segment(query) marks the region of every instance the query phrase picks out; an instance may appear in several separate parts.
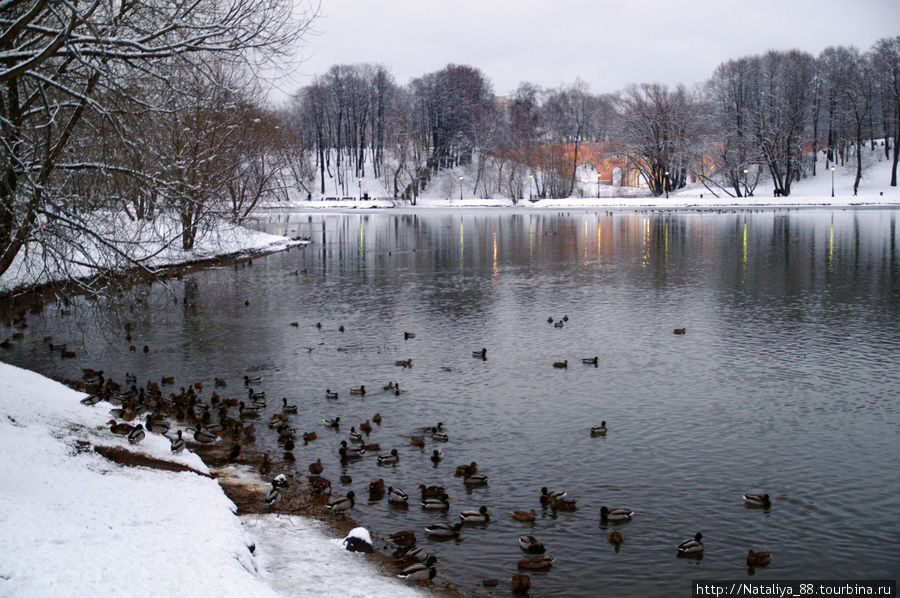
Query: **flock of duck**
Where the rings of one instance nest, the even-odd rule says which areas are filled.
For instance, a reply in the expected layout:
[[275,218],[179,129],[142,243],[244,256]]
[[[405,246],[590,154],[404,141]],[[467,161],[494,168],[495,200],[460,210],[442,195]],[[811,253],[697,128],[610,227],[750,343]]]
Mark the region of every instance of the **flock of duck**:
[[[188,443],[182,431],[191,432],[194,443],[205,444],[231,441],[225,457],[228,462],[239,461],[243,447],[255,443],[256,423],[267,408],[265,391],[255,391],[253,385],[262,381],[259,377],[243,376],[246,400],[220,397],[215,390],[207,401],[201,398],[203,383],[195,382],[165,397],[159,384],[152,381],[139,388],[133,375],[126,374],[127,390],[97,370],[83,369],[83,381],[89,394],[81,403],[92,406],[102,401],[111,404],[109,430],[114,434],[125,436],[131,444],[140,443],[147,433],[162,434],[170,439],[172,453],[180,453]],[[382,423],[381,413],[375,413],[370,419],[350,428],[347,438],[340,441],[337,454],[343,467],[374,453],[377,465],[394,465],[401,459],[397,448],[382,453],[380,444],[367,441],[374,426]],[[388,535],[404,565],[399,575],[402,579],[427,583],[436,577],[437,556],[417,544],[415,530],[402,530]],[[356,493],[351,490],[340,496],[331,495],[331,481],[321,476],[324,468],[320,458],[308,465],[310,491],[315,496],[329,496],[324,508],[341,517],[356,506]],[[297,430],[291,423],[299,408],[282,398],[280,408],[269,418],[268,427],[275,432],[286,465],[294,462]],[[462,510],[456,523],[436,522],[424,527],[425,535],[436,540],[458,538],[466,526],[487,524],[494,517],[486,505],[475,510]],[[525,556],[516,563],[521,571],[547,570],[556,562],[536,536],[525,534],[518,537],[518,544]],[[369,501],[376,501],[386,496],[389,506],[404,508],[410,504],[410,496],[400,488],[378,479],[368,485]],[[450,504],[445,485],[421,486],[419,504],[424,511],[449,512]],[[553,490],[543,487],[540,491],[540,504],[554,512],[577,510],[577,501],[570,498],[565,490]],[[490,481],[474,461],[456,467],[455,474],[468,489],[486,486]],[[442,423],[423,428],[408,439],[411,445],[424,448],[426,435],[438,443],[447,443],[450,438]],[[289,483],[284,473],[269,479],[270,490],[260,501],[269,508],[275,508]],[[675,546],[677,556],[699,558],[704,553],[703,535],[699,532]],[[602,506],[599,512],[601,525],[629,522],[636,514],[631,509]],[[349,547],[372,549],[367,530],[352,532],[344,542]],[[748,494],[742,496],[748,506],[770,509],[771,501],[768,494]],[[750,567],[767,565],[771,559],[770,553],[751,551],[745,560]],[[529,576],[521,573],[510,579],[514,592],[527,592],[531,582]],[[511,511],[512,518],[525,522],[534,522],[537,514],[531,509]],[[259,469],[260,474],[268,481],[274,461],[266,451]],[[620,529],[613,529],[606,537],[617,551],[626,538]],[[324,426],[338,433],[343,423],[339,417],[321,419]],[[608,430],[606,420],[590,428],[590,436],[605,436]],[[401,391],[397,382],[389,382],[381,390],[399,395]],[[443,450],[433,449],[429,459],[436,464],[443,459]],[[305,445],[319,437],[314,430],[301,434]],[[350,389],[352,395],[362,396],[369,392],[364,385]],[[474,358],[487,360],[487,348],[471,352]],[[228,387],[226,380],[214,378],[215,389]],[[338,399],[339,392],[327,388],[325,398]],[[401,368],[413,367],[410,359],[394,362]],[[584,364],[596,366],[598,357],[581,359]],[[547,323],[564,325],[568,317],[555,321],[550,317]],[[163,377],[162,386],[173,385],[174,378]],[[555,368],[566,368],[568,361],[552,363]],[[404,339],[414,338],[414,333],[404,332]],[[675,329],[675,334],[684,334],[684,329]]]

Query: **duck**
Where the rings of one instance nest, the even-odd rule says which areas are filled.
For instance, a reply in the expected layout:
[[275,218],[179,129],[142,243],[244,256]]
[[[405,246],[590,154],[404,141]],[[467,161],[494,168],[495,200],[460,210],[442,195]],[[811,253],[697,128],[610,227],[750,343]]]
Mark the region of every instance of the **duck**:
[[467,474],[467,470],[470,469],[472,473],[477,473],[478,468],[477,463],[474,461],[467,465],[460,465],[456,467],[454,476],[459,477],[463,477]]
[[371,433],[372,429],[372,427],[368,420],[367,420],[359,425],[359,429],[363,432],[367,434]]
[[682,335],[686,334],[686,328],[677,328],[673,330],[673,333],[677,335]]
[[520,547],[524,552],[532,554],[543,554],[546,550],[543,544],[538,541],[533,535],[523,535],[518,537],[518,542]]
[[373,415],[372,420],[372,421],[378,425],[380,425],[382,421],[382,417],[379,412],[378,412]]
[[432,555],[427,558],[424,562],[415,563],[403,569],[397,577],[409,581],[416,581],[422,584],[426,584],[435,578],[437,572],[434,566],[438,560]]
[[399,547],[404,548],[408,548],[416,545],[417,540],[414,532],[409,530],[402,530],[388,535],[388,540]]
[[138,444],[143,440],[145,436],[145,432],[143,427],[141,424],[137,424],[127,436],[129,443],[134,444]]
[[527,594],[531,587],[531,581],[529,576],[525,574],[515,574],[510,579],[511,588],[514,594],[522,595]]
[[604,419],[599,426],[593,426],[591,429],[591,437],[602,436],[606,436],[607,431],[606,423]]
[[449,510],[449,496],[445,493],[436,498],[426,498],[421,501],[422,508],[426,510]]
[[408,494],[401,489],[390,486],[388,488],[388,501],[393,504],[398,505],[404,505],[408,504],[408,500],[409,498]]
[[746,559],[747,565],[751,567],[768,565],[771,561],[771,554],[768,552],[754,552],[751,548],[748,552]]
[[472,352],[472,356],[475,358],[480,358],[478,359],[486,360],[486,348],[482,348],[481,350]]
[[702,534],[698,531],[692,539],[688,539],[682,542],[677,546],[678,554],[681,555],[695,555],[703,552],[704,547],[702,543]]
[[424,436],[414,436],[410,438],[410,444],[422,448],[426,445],[425,444]]
[[228,453],[226,457],[227,462],[232,463],[238,460],[241,452],[241,445],[238,443],[234,443]]
[[552,500],[562,498],[566,496],[567,492],[563,490],[557,490],[550,492],[546,486],[543,486],[540,491],[540,500],[541,504],[549,504]]
[[146,429],[154,433],[164,435],[168,433],[170,429],[170,425],[168,421],[154,417],[152,415],[147,417],[146,422]]
[[404,340],[407,340],[412,339],[416,337],[416,333],[410,332],[405,331],[404,334]]
[[769,495],[767,494],[744,494],[743,498],[748,506],[754,507],[769,508],[771,507],[771,501]]
[[555,321],[554,320],[552,316],[549,316],[546,322],[551,324]]
[[218,388],[225,387],[227,387],[227,381],[224,379],[216,377],[214,377],[214,386]]
[[122,436],[128,436],[132,432],[133,428],[130,424],[124,423],[117,423],[113,418],[106,424],[110,426],[110,431],[114,434]]
[[316,462],[310,463],[308,466],[308,470],[311,474],[316,476],[320,475],[323,471],[323,466],[320,458],[317,458]]
[[459,516],[463,523],[486,523],[490,521],[490,511],[483,504],[478,511],[464,511],[459,514]]
[[353,491],[349,491],[345,496],[336,498],[328,503],[327,508],[334,513],[341,513],[355,506],[355,494]]
[[421,547],[410,547],[404,554],[403,556],[406,561],[419,562],[425,561],[430,555],[425,548]]
[[588,365],[592,365],[597,366],[599,361],[598,356],[593,356],[595,357],[587,358],[582,358],[582,363]]
[[89,395],[80,400],[81,404],[88,406],[92,406],[95,405],[101,401],[101,396],[94,394],[93,395]]
[[555,559],[546,555],[538,556],[521,559],[517,562],[517,566],[521,569],[530,570],[541,570],[550,568],[555,561]]
[[356,431],[354,426],[351,426],[350,432],[349,432],[348,436],[351,441],[358,443],[363,443],[363,439],[361,435]]
[[461,523],[452,524],[444,523],[435,523],[425,527],[426,533],[430,536],[445,538],[450,538],[458,536],[462,527]]
[[239,415],[240,419],[255,418],[259,417],[262,410],[262,406],[258,405],[252,405],[248,406],[242,400],[239,404]]
[[326,399],[338,399],[340,394],[336,391],[331,391],[330,389],[326,389]]
[[288,488],[288,483],[287,476],[283,473],[275,476],[272,481],[272,485],[281,488]]
[[450,437],[446,434],[437,430],[437,428],[433,428],[431,435],[432,439],[438,442],[448,442]]
[[609,542],[616,545],[620,544],[624,542],[624,537],[621,531],[617,530],[614,530],[609,533],[607,538]]
[[602,506],[599,513],[600,514],[601,522],[613,522],[613,523],[629,521],[633,517],[634,512],[628,509],[622,508],[616,508],[610,509],[605,506]]
[[282,400],[283,401],[282,412],[285,414],[294,414],[298,413],[298,409],[297,405],[288,404],[285,396]]
[[350,390],[350,394],[353,395],[364,396],[366,393],[366,389],[364,385],[360,385],[359,387],[351,388]]
[[380,443],[364,443],[360,446],[368,452],[375,452],[381,450],[381,446]]
[[266,477],[270,473],[271,469],[271,460],[268,453],[264,453],[262,462],[259,468],[259,472],[261,476]]
[[399,461],[399,457],[397,449],[393,449],[387,454],[379,455],[377,458],[377,463],[380,465],[386,465],[395,464]]
[[348,445],[346,441],[341,441],[341,445],[339,451],[340,458],[343,460],[346,459],[350,459],[361,458],[365,453],[365,448],[361,447],[352,447]]
[[369,493],[371,498],[380,498],[384,494],[385,490],[385,485],[383,479],[379,478],[370,482],[368,488]]
[[444,494],[446,491],[445,487],[437,485],[426,486],[423,484],[421,484],[416,488],[420,491],[422,500],[429,498],[437,498]]
[[244,384],[248,386],[251,384],[261,383],[261,376],[251,377],[247,375],[244,375],[243,380],[244,380]]
[[563,369],[567,368],[568,363],[567,360],[563,360],[565,361],[558,361],[553,363],[553,368]]
[[303,434],[303,439],[305,443],[308,443],[316,439],[317,439],[317,433],[313,431],[311,431]]
[[323,423],[326,427],[335,428],[339,428],[340,424],[340,417],[333,418],[323,419]]
[[469,486],[474,486],[485,485],[488,483],[488,479],[487,475],[471,472],[471,468],[468,468],[463,480],[464,485]]
[[552,325],[556,328],[562,328],[564,327],[564,323],[561,319],[560,321],[557,321]]
[[440,462],[443,458],[443,452],[440,450],[433,450],[432,454],[430,458],[432,462],[436,463]]
[[278,503],[281,498],[281,492],[278,484],[273,480],[271,483],[271,488],[267,495],[265,499],[265,504],[271,507]]
[[399,360],[395,361],[394,365],[398,367],[407,368],[411,368],[412,366],[412,359],[407,359],[405,360]]
[[331,483],[328,479],[320,477],[315,477],[310,479],[310,487],[314,494],[319,494],[330,493],[331,489]]
[[536,514],[533,508],[529,511],[519,510],[512,511],[512,515],[516,520],[524,522],[534,522],[536,518]]
[[177,437],[171,440],[170,449],[173,454],[179,454],[184,450],[185,446],[185,441],[182,436],[182,431],[178,429],[177,433]]
[[550,507],[554,512],[559,511],[567,511],[569,512],[577,510],[577,500],[569,500],[561,498],[556,498],[550,501]]

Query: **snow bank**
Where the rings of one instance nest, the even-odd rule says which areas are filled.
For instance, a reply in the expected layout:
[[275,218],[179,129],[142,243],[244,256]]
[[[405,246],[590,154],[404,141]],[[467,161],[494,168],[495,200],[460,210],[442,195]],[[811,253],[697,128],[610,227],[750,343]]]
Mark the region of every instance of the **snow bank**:
[[[399,581],[383,577],[362,556],[344,551],[339,540],[326,537],[319,525],[292,517],[237,518],[234,506],[214,479],[195,473],[120,466],[101,457],[92,446],[125,447],[161,459],[175,461],[204,473],[208,471],[198,456],[188,451],[173,457],[167,438],[150,433],[137,447],[107,431],[110,404],[103,402],[88,408],[78,402],[84,395],[32,372],[0,362],[0,555],[0,595],[20,598],[54,596],[133,597],[194,595],[267,597],[302,593],[341,596],[385,595],[410,596],[422,595]],[[247,547],[256,544],[255,554]]]

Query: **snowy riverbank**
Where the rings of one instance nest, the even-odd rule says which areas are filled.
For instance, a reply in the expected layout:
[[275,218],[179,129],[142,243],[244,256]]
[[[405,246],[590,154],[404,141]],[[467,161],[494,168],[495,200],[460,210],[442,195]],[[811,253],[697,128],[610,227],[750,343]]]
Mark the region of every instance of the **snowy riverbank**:
[[[235,596],[423,596],[422,592],[398,580],[385,577],[367,557],[343,550],[340,539],[328,537],[321,522],[282,515],[234,515],[235,508],[198,456],[188,451],[172,456],[168,438],[150,433],[136,446],[108,431],[109,404],[102,402],[90,408],[79,403],[85,395],[35,373],[0,362],[0,554],[0,596],[33,597],[56,596]],[[100,456],[95,447],[130,450],[152,458],[172,462],[193,470],[180,472],[120,465]]]

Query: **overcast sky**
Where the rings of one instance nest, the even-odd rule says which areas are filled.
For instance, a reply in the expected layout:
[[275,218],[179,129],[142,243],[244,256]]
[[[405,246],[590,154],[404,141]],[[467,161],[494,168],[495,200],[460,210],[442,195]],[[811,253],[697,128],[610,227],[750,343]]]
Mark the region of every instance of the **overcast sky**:
[[314,25],[316,34],[305,37],[304,61],[294,73],[279,80],[270,98],[279,103],[334,64],[377,63],[384,65],[400,84],[453,63],[474,66],[485,74],[497,95],[510,95],[523,80],[551,89],[583,80],[594,93],[614,92],[632,83],[693,84],[707,79],[721,62],[774,49],[801,49],[816,55],[830,45],[848,45],[866,51],[877,39],[900,35],[900,0],[750,0],[742,3],[729,0],[593,0],[321,0],[321,15]]

